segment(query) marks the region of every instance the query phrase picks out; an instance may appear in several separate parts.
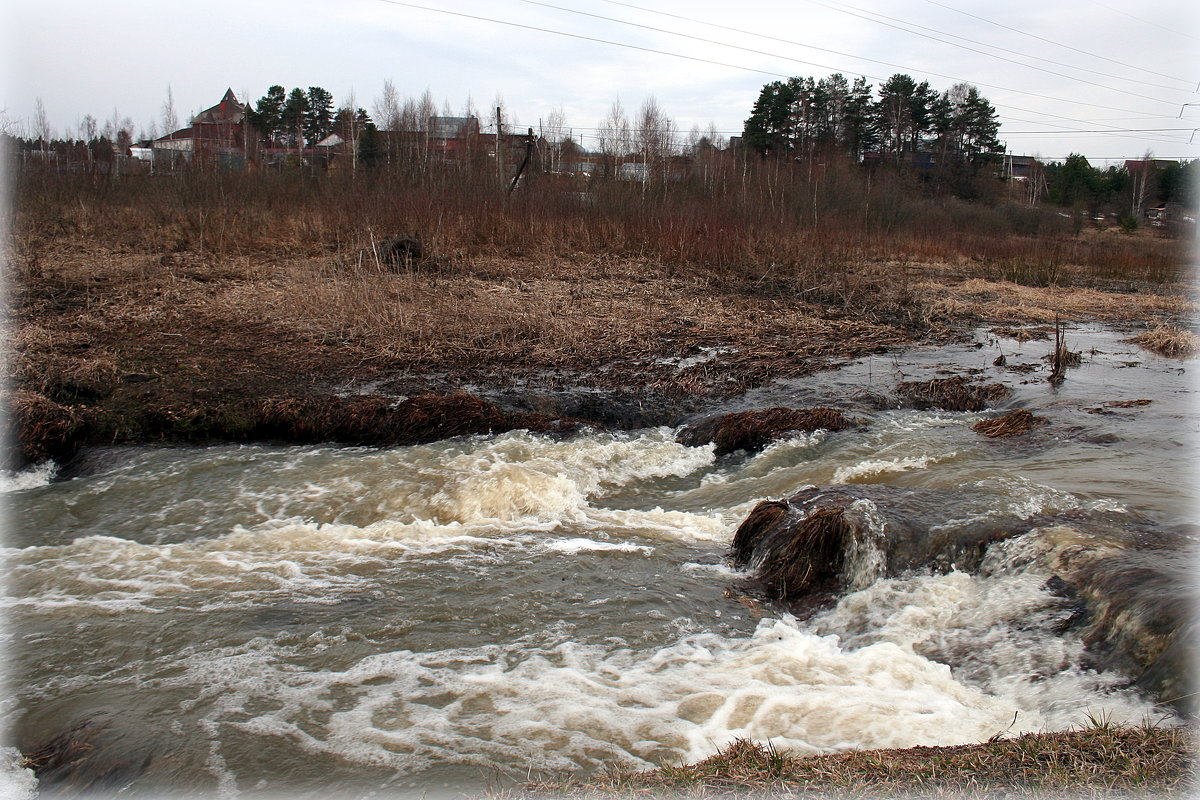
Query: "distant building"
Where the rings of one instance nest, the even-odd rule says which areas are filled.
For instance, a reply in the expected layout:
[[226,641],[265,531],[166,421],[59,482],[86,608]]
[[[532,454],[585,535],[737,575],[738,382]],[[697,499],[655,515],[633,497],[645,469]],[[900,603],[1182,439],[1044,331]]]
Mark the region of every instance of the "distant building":
[[1042,169],[1042,164],[1038,159],[1028,156],[1005,155],[1003,162],[1004,171],[1002,176],[1010,180],[1025,181],[1037,179]]
[[219,103],[198,113],[187,127],[169,133],[151,143],[155,163],[169,165],[206,163],[225,167],[238,168],[245,166],[248,136],[247,125],[248,106],[240,102],[229,88]]

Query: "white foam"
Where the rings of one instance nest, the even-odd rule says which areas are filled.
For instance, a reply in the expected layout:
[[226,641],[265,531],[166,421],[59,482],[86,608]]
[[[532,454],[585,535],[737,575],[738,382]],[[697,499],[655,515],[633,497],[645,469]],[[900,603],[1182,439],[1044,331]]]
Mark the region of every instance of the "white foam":
[[863,482],[865,478],[873,478],[883,475],[889,475],[919,469],[925,469],[929,464],[956,457],[956,452],[950,452],[943,455],[930,455],[908,456],[886,459],[868,459],[849,466],[840,467],[834,472],[832,482],[836,484]]
[[203,715],[208,726],[286,740],[301,750],[414,774],[441,762],[519,769],[530,764],[541,770],[590,770],[618,765],[631,768],[702,758],[736,738],[748,737],[794,751],[812,753],[867,748],[943,745],[982,741],[1007,728],[1017,712],[1019,719],[1012,731],[1038,730],[1082,719],[1088,704],[1078,702],[1074,714],[1043,714],[1018,692],[990,693],[986,687],[957,679],[948,667],[917,653],[913,638],[843,645],[837,637],[804,631],[788,621],[764,620],[750,638],[733,639],[711,634],[694,635],[657,650],[643,651],[569,643],[538,647],[520,643],[422,653],[395,651],[366,656],[341,669],[297,669],[291,665],[299,651],[261,639],[239,648],[187,654],[181,674],[146,682],[170,687],[204,687],[189,707]]
[[585,552],[616,552],[649,554],[653,552],[653,547],[636,545],[626,542],[621,543],[597,541],[584,538],[572,538],[552,541],[545,546],[547,550],[573,555]]
[[862,590],[843,597],[835,608],[816,617],[810,624],[815,632],[839,632],[849,649],[888,643],[939,662],[955,664],[956,678],[1010,705],[1019,718],[1011,733],[1040,729],[1061,729],[1086,723],[1088,711],[1102,713],[1117,722],[1136,724],[1153,715],[1154,707],[1134,693],[1119,688],[1127,682],[1122,676],[1079,669],[1085,646],[1080,639],[1052,629],[1066,611],[1061,601],[1040,588],[1049,574],[1035,568],[1009,571],[998,566],[979,577],[959,572],[881,580]]
[[52,482],[57,472],[58,467],[54,462],[48,461],[22,470],[16,471],[0,470],[0,494],[46,486]]
[[23,756],[16,748],[6,747],[0,747],[0,800],[34,800],[38,795],[37,788],[38,782],[32,770],[23,766]]

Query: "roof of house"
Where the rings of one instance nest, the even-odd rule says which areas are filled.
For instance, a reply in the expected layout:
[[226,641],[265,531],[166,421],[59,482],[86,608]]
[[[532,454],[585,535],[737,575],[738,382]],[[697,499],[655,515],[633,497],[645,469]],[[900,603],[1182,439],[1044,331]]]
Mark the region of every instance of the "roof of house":
[[435,116],[430,118],[430,126],[429,135],[435,138],[444,139],[460,138],[473,132],[478,132],[478,120],[474,117],[441,117]]
[[1125,165],[1126,169],[1132,171],[1146,169],[1152,167],[1156,169],[1164,169],[1170,166],[1175,166],[1178,162],[1173,160],[1161,159],[1141,159],[1137,160],[1126,160]]
[[216,124],[229,123],[236,124],[242,122],[245,117],[246,106],[238,101],[230,88],[218,104],[202,111],[193,118],[192,124]]

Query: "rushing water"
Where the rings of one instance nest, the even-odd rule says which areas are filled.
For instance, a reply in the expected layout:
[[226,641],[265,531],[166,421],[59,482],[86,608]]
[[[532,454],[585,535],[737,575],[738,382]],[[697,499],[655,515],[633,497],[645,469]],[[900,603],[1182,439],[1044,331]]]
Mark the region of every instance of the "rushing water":
[[[130,796],[427,796],[504,783],[534,774],[645,767],[705,757],[739,736],[802,752],[976,742],[998,733],[1069,727],[1097,715],[1130,722],[1163,714],[1116,675],[1088,670],[1079,639],[1056,631],[1063,605],[1042,588],[1048,576],[1024,556],[1037,532],[993,546],[980,570],[866,580],[834,607],[801,621],[723,594],[738,579],[723,558],[735,527],[759,499],[786,495],[808,484],[870,483],[967,489],[976,514],[1025,518],[1076,510],[1148,516],[1165,523],[1191,521],[1192,363],[1161,360],[1100,329],[1074,332],[1071,345],[1091,350],[1058,390],[1045,383],[1045,371],[1014,372],[990,365],[1001,347],[1012,364],[1039,362],[1053,343],[1001,341],[866,360],[816,379],[768,387],[744,403],[806,405],[868,397],[897,381],[933,377],[942,366],[982,368],[1018,390],[1010,402],[1050,418],[1045,432],[1012,441],[988,441],[969,428],[985,414],[856,408],[864,429],[797,436],[757,454],[714,458],[711,447],[685,448],[667,428],[555,438],[519,432],[386,450],[326,447],[225,446],[200,449],[122,449],[102,452],[88,475],[54,483],[49,472],[8,477],[7,599],[10,696],[6,709],[16,744],[30,750],[83,723],[89,747],[79,782]],[[1144,398],[1152,404],[1088,414],[1106,402]],[[32,777],[9,765],[9,784],[29,793]]]

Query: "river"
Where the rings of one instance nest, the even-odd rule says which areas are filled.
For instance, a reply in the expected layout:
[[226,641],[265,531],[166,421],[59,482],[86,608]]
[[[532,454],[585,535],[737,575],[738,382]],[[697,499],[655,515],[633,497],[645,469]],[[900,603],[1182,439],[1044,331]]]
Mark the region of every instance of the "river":
[[[927,571],[871,580],[803,621],[725,590],[742,580],[724,558],[734,530],[757,501],[816,485],[878,483],[914,489],[962,489],[973,514],[1027,520],[1039,515],[1092,514],[1178,525],[1194,522],[1192,460],[1196,430],[1194,361],[1164,360],[1123,341],[1126,334],[1090,325],[1070,331],[1067,342],[1085,358],[1056,389],[1045,380],[1052,341],[1019,342],[979,332],[977,342],[865,359],[810,379],[772,384],[726,407],[840,405],[866,424],[848,431],[801,434],[752,455],[677,445],[673,428],[587,433],[565,438],[516,432],[389,449],[245,445],[97,450],[85,474],[55,481],[53,465],[4,478],[9,521],[5,553],[10,742],[29,751],[75,729],[88,751],[71,773],[76,785],[129,797],[435,797],[551,774],[652,766],[701,759],[738,737],[749,737],[802,753],[978,742],[1000,733],[1060,729],[1098,718],[1132,722],[1170,717],[1118,673],[1090,670],[1079,636],[1061,630],[1062,601],[1044,588],[1049,575],[1021,555],[1027,535],[993,546],[980,569]],[[1051,424],[1017,440],[989,440],[970,429],[988,414],[878,408],[875,399],[899,381],[932,378],[948,365],[1013,387],[1007,406],[1030,408]],[[13,792],[33,797],[36,781],[13,762],[5,773]],[[1103,405],[1143,398],[1141,406]]]

